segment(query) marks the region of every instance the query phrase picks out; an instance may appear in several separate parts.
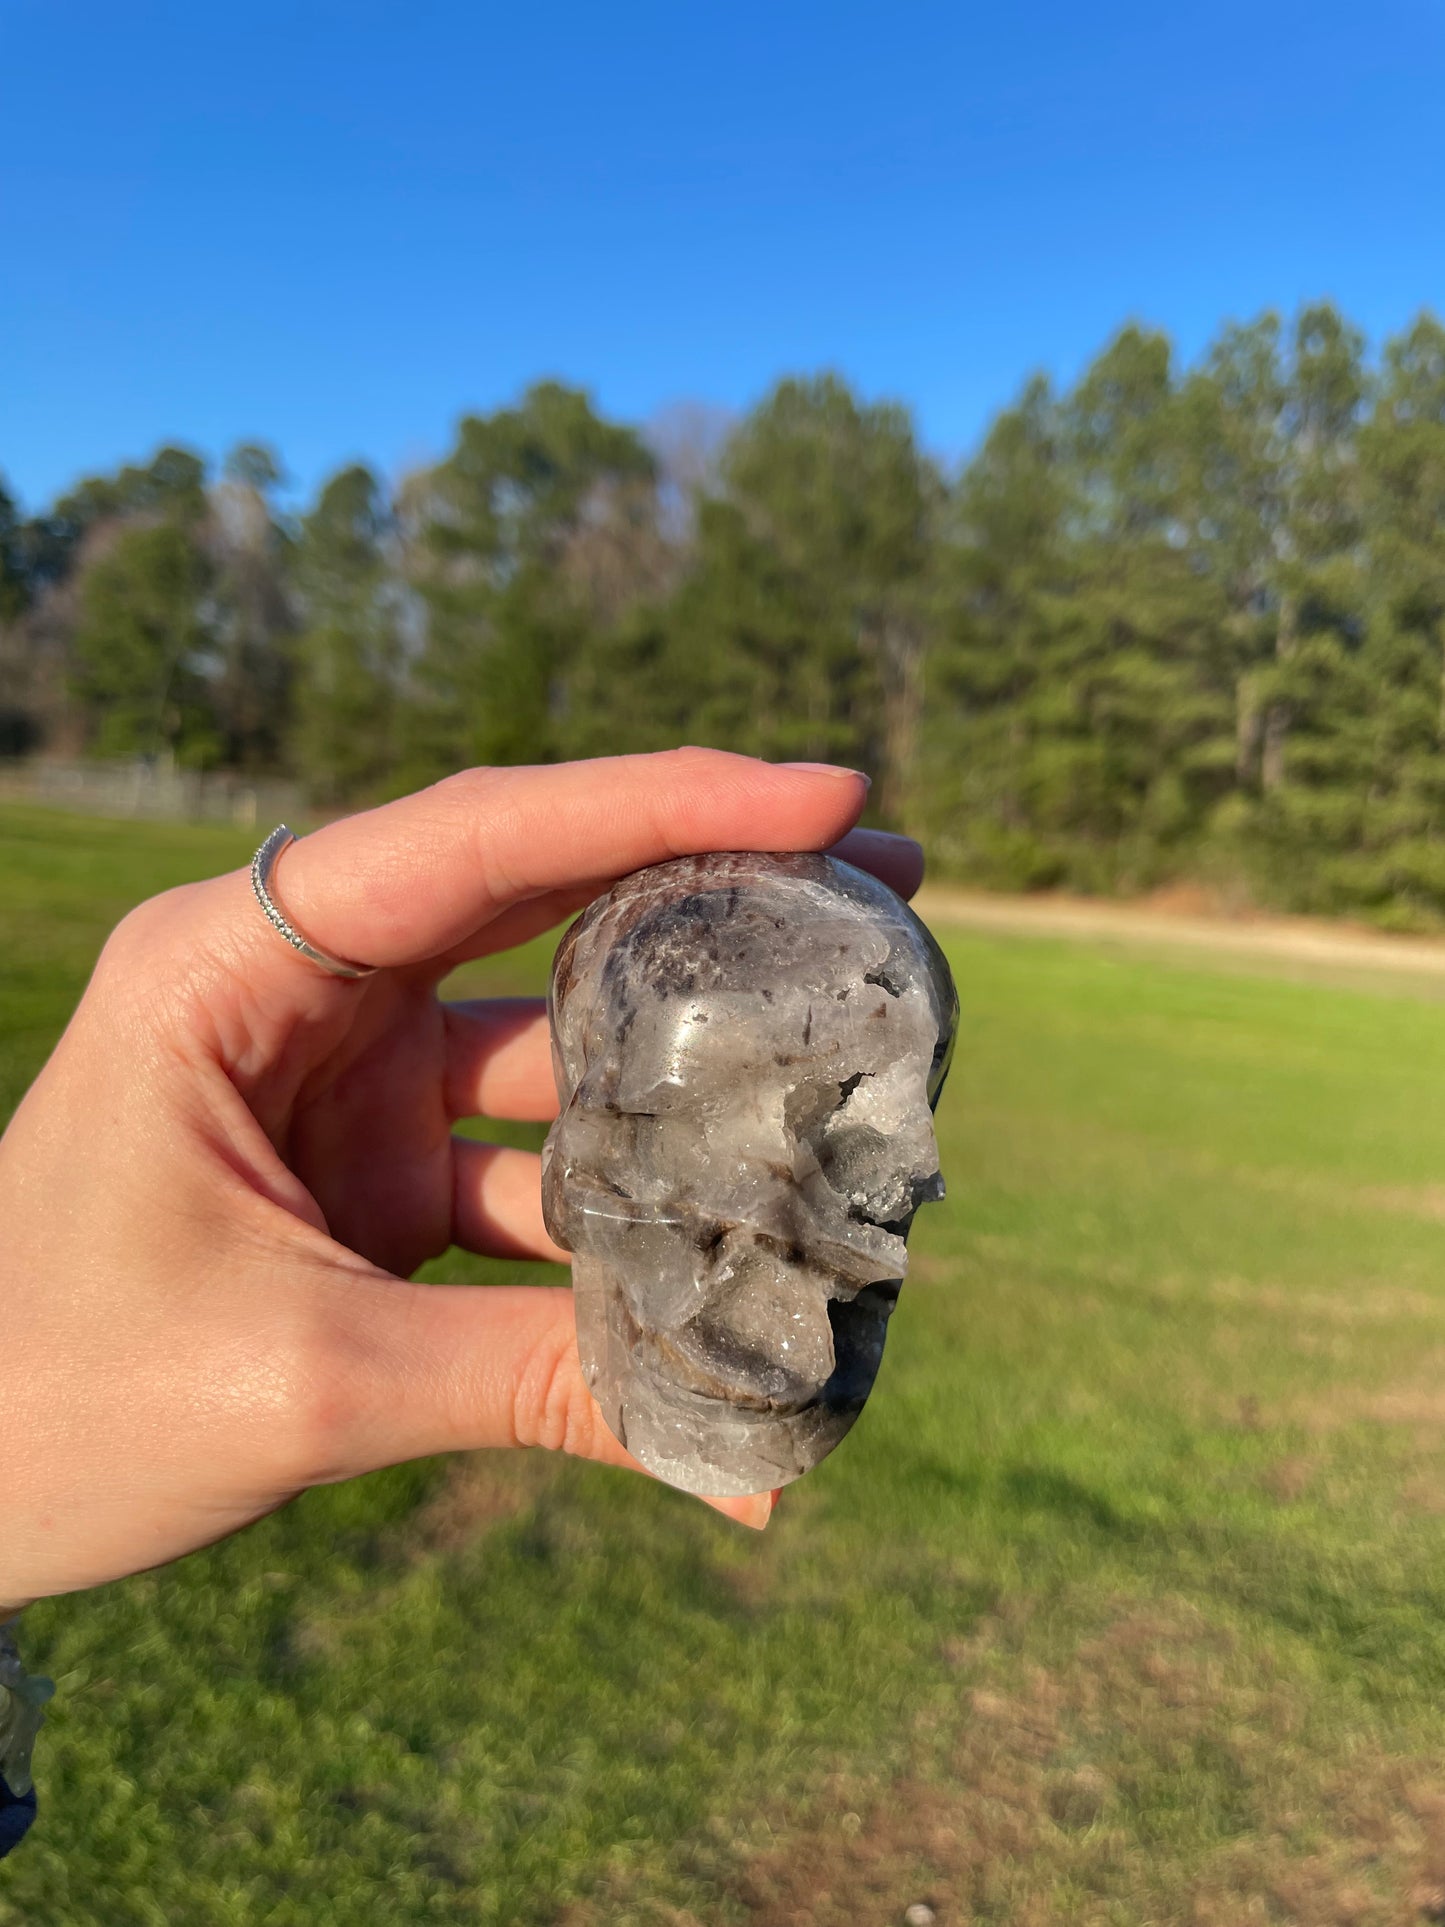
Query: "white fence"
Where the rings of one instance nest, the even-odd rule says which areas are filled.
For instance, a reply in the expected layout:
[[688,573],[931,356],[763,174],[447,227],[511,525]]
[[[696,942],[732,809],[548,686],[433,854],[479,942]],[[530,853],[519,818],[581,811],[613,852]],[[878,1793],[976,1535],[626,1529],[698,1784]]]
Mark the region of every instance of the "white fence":
[[249,829],[294,818],[306,812],[305,793],[298,785],[272,780],[253,781],[235,773],[187,771],[165,763],[127,762],[66,762],[38,759],[9,767],[0,777],[0,796],[33,801],[89,814],[160,820],[226,823]]

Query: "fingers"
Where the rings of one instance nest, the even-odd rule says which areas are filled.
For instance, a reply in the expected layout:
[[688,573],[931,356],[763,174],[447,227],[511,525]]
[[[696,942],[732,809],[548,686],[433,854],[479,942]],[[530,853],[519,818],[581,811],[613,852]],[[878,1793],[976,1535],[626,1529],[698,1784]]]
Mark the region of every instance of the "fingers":
[[[572,1293],[565,1288],[411,1286],[394,1279],[338,1279],[334,1314],[344,1322],[323,1396],[324,1423],[307,1442],[311,1461],[298,1469],[308,1484],[344,1478],[400,1461],[442,1452],[493,1447],[540,1446],[611,1465],[643,1470],[610,1432],[586,1384],[578,1357]],[[775,1495],[767,1494],[705,1501],[726,1516],[761,1529],[770,1517]]]
[[538,1154],[459,1138],[453,1138],[453,1208],[452,1241],[467,1250],[491,1257],[541,1259],[570,1264],[570,1255],[555,1244],[546,1231],[541,1208],[540,1158]]
[[478,1116],[525,1121],[549,1121],[558,1113],[545,999],[539,997],[465,1001],[443,1005],[446,1040],[445,1106],[450,1119]]
[[554,766],[472,770],[376,810],[329,825],[290,847],[276,868],[273,892],[286,915],[312,942],[336,955],[387,967],[449,956],[502,911],[546,894],[604,882],[674,855],[720,849],[820,849],[837,842],[852,827],[866,798],[867,779],[846,770],[776,766],[718,751],[691,749]]
[[874,875],[905,899],[911,898],[920,886],[924,872],[924,855],[921,846],[911,837],[870,829],[854,829],[830,849],[830,854]]
[[[461,1001],[443,1006],[446,1029],[446,1104],[448,1117],[486,1116],[516,1120],[551,1121],[557,1110],[544,998]],[[855,830],[832,847],[831,853],[875,875],[907,898],[917,889],[923,873],[923,852],[912,839],[872,830]],[[504,914],[499,923],[524,915],[536,927],[525,934],[545,929],[579,906],[575,893],[553,893]]]
[[[549,891],[503,910],[470,942],[456,947],[448,954],[448,963],[460,963],[472,955],[497,952],[525,942],[570,920],[614,880],[611,876]],[[831,847],[831,853],[877,876],[905,898],[913,896],[923,876],[924,862],[921,847],[911,838],[876,830],[854,830]]]

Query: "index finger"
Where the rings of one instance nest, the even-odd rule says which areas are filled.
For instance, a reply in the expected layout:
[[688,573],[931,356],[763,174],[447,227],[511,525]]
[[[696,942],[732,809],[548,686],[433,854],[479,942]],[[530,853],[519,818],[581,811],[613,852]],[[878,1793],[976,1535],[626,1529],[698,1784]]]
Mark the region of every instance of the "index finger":
[[874,875],[906,900],[914,896],[923,880],[925,861],[922,846],[906,835],[871,829],[853,829],[830,850],[830,854]]
[[768,851],[822,849],[840,840],[855,822],[868,792],[866,776],[826,765],[773,765],[718,750],[685,749],[554,766],[471,769],[394,803],[329,825],[291,846],[278,873],[278,893],[291,920],[311,942],[336,955],[387,968],[444,957],[509,908],[561,891],[608,881],[666,858],[721,849]]

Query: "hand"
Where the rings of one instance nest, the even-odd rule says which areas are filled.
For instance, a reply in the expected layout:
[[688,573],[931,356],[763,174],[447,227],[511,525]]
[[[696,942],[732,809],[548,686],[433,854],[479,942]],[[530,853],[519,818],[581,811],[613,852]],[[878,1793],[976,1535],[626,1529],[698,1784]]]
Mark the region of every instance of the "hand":
[[[329,953],[383,967],[360,983],[335,979],[288,947],[261,917],[245,871],[173,891],[138,908],[112,934],[73,1021],[0,1143],[0,1408],[5,1412],[6,1476],[0,1530],[0,1599],[14,1605],[150,1568],[232,1532],[308,1487],[441,1450],[540,1444],[621,1465],[634,1464],[606,1429],[579,1371],[569,1290],[414,1286],[405,1274],[454,1243],[483,1254],[566,1260],[543,1229],[537,1157],[452,1136],[454,1121],[471,1115],[542,1120],[556,1113],[542,1000],[441,1004],[435,990],[454,965],[543,933],[627,871],[685,852],[826,848],[850,832],[867,790],[854,774],[689,750],[559,767],[470,771],[387,807],[336,823],[290,847],[275,872],[275,895],[294,925]],[[840,852],[907,892],[918,884],[922,858],[907,840],[856,831]],[[766,1523],[766,1496],[713,1502],[745,1523]]]

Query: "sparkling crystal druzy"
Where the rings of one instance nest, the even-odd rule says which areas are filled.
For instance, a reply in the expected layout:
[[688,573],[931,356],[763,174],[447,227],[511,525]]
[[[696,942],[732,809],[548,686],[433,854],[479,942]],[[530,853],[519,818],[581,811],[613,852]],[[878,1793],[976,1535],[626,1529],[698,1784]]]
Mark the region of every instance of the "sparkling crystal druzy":
[[907,1258],[905,1239],[917,1205],[944,1195],[931,1114],[948,1068],[958,1010],[947,962],[927,929],[896,894],[868,875],[828,856],[727,853],[678,859],[630,875],[591,905],[561,941],[549,992],[554,1062],[562,1110],[544,1149],[544,1211],[551,1234],[573,1252],[579,1346],[586,1378],[614,1434],[658,1477],[697,1494],[744,1494],[781,1486],[816,1465],[849,1429],[872,1387]]

